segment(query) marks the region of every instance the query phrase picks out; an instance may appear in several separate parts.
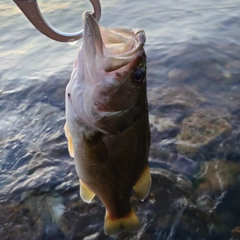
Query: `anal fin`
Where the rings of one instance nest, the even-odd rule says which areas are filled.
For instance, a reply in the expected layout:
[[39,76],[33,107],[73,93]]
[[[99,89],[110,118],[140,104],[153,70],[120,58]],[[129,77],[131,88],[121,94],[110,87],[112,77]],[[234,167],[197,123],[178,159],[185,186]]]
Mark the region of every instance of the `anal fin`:
[[79,181],[80,185],[80,196],[83,201],[87,203],[90,203],[95,196],[95,193],[91,191],[87,185],[80,179]]
[[132,232],[138,230],[140,226],[140,223],[138,218],[136,214],[132,208],[131,211],[131,212],[124,217],[122,218],[113,218],[106,212],[104,227],[104,230],[107,235],[113,235],[118,233],[123,230],[129,231]]
[[151,186],[151,178],[150,171],[148,166],[147,165],[139,179],[136,183],[133,188],[137,195],[140,200],[142,201],[148,196]]
[[65,134],[68,140],[68,148],[69,154],[73,159],[74,157],[74,151],[72,139],[72,136],[68,129],[67,123],[65,123],[64,128]]

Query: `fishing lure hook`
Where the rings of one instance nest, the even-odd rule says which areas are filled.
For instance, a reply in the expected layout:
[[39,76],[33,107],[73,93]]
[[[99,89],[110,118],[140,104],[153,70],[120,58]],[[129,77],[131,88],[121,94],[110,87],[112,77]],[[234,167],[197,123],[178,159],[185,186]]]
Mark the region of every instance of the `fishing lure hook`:
[[[13,0],[20,9],[28,19],[35,27],[37,29],[43,34],[52,39],[56,41],[63,42],[73,42],[79,40],[83,35],[83,30],[73,33],[68,33],[60,31],[55,28],[46,21],[43,17],[41,13],[38,5],[37,0]],[[89,0],[91,3],[93,7],[94,11],[93,15],[97,21],[99,21],[101,16],[101,6],[99,0]]]

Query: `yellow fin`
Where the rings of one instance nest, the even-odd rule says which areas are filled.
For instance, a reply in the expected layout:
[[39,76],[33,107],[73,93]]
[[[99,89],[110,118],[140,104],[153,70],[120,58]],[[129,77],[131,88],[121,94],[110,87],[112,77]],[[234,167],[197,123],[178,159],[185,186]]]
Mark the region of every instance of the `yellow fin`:
[[67,136],[68,142],[68,148],[69,154],[73,159],[74,157],[74,150],[72,140],[72,136],[68,129],[67,123],[65,123],[64,127],[66,138]]
[[140,200],[142,201],[148,196],[151,186],[151,177],[149,167],[147,166],[143,172],[141,176],[133,188],[137,195]]
[[117,219],[111,218],[107,212],[106,213],[104,227],[105,234],[109,235],[113,235],[119,233],[121,230],[132,231],[130,232],[138,230],[140,226],[140,223],[138,218],[136,214],[132,208],[131,211],[131,212],[124,217],[122,218]]
[[90,203],[95,196],[95,193],[91,191],[87,185],[80,179],[79,181],[80,185],[80,196],[83,201],[87,203]]

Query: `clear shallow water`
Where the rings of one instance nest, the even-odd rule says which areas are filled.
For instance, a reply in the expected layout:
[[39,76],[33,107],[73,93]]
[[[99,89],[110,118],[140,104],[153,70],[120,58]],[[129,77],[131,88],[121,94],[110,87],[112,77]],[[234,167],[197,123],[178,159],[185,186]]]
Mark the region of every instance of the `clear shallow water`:
[[[132,202],[136,207],[143,226],[137,235],[119,235],[116,239],[225,239],[230,239],[234,228],[240,225],[240,208],[237,187],[240,171],[238,171],[240,156],[239,144],[240,76],[240,0],[216,1],[116,1],[102,1],[103,10],[101,24],[106,27],[143,28],[147,35],[146,51],[148,59],[148,89],[150,114],[165,122],[165,128],[157,129],[156,125],[152,124],[152,145],[150,155],[150,165],[153,171],[153,182],[152,195],[146,202],[138,204],[133,197]],[[0,231],[1,239],[16,239],[25,237],[27,239],[82,239],[87,236],[91,239],[109,239],[102,232],[104,210],[97,199],[90,205],[82,203],[77,196],[78,182],[73,162],[68,155],[66,141],[63,131],[64,119],[64,91],[70,76],[74,57],[81,42],[74,46],[55,42],[40,34],[27,20],[14,3],[10,2],[0,2],[0,106],[1,112],[0,125],[0,195],[2,216],[6,216],[0,222]],[[91,7],[88,1],[42,1],[39,4],[44,15],[53,26],[63,31],[78,31],[81,27],[81,13]],[[194,126],[202,125],[203,129],[191,127],[194,135],[198,136],[196,142],[204,142],[196,146],[197,153],[191,141],[192,136],[184,132],[191,124],[186,120],[194,121]],[[64,220],[58,221],[52,208],[64,213]],[[209,215],[209,200],[214,208],[214,216]],[[18,226],[20,230],[10,231],[12,226]],[[217,134],[210,131],[203,132],[208,128],[213,129]],[[216,121],[211,125],[207,120]],[[185,139],[190,141],[186,147]],[[74,225],[82,227],[79,231]],[[182,182],[178,185],[179,177]],[[182,189],[189,194],[182,193]]]

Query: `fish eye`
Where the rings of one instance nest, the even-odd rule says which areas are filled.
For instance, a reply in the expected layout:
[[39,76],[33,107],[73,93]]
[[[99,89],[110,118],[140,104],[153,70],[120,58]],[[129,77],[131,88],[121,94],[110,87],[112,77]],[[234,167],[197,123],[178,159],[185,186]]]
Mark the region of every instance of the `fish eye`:
[[137,68],[133,71],[132,76],[132,78],[133,82],[138,83],[142,83],[145,79],[145,70],[144,72],[141,68]]

